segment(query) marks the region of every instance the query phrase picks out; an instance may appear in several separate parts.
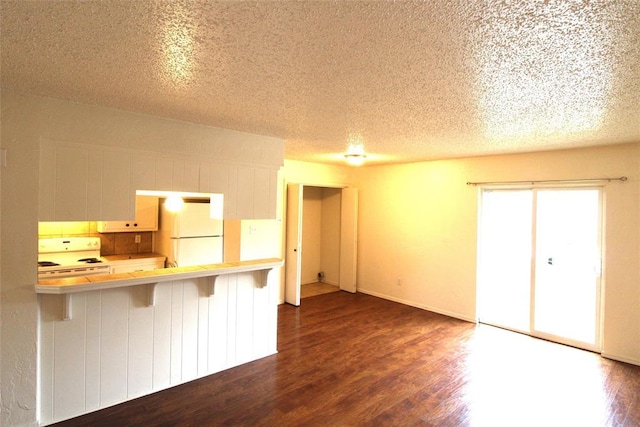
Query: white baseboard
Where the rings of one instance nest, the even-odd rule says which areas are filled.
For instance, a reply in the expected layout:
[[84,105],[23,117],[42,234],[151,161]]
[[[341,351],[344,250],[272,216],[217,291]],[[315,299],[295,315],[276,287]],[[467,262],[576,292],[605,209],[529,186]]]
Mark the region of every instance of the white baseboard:
[[477,323],[475,319],[456,313],[416,303],[411,301],[405,300],[358,287],[356,292],[359,292],[370,295],[396,302],[406,305],[418,308],[440,314],[450,317],[469,322],[473,323]]
[[609,353],[603,352],[601,354],[602,358],[603,357],[617,361],[618,361],[635,365],[640,366],[640,360],[617,355]]
[[339,284],[335,282],[324,280],[321,282],[316,281],[318,280],[315,280],[311,281],[301,282],[301,286],[307,285],[310,284],[321,283],[330,285],[334,286],[339,287]]

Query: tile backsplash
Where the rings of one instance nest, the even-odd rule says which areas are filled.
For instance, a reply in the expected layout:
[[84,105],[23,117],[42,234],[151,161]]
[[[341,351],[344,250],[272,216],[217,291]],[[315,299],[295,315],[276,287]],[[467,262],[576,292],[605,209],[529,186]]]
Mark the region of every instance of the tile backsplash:
[[[67,237],[100,237],[101,241],[101,256],[112,255],[153,252],[153,232],[126,233],[101,233],[97,232],[97,222],[39,222],[38,234],[40,238]],[[136,236],[139,236],[139,243],[136,243]]]
[[[126,232],[124,233],[106,233],[100,234],[102,244],[101,253],[103,255],[112,255],[136,253],[153,252],[153,232],[148,232],[132,233]],[[139,236],[140,241],[136,244],[136,236]]]

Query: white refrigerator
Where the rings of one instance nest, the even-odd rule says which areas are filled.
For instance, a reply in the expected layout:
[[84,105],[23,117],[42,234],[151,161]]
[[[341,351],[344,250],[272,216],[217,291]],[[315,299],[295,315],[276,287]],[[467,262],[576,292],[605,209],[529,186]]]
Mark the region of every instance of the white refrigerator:
[[165,203],[161,203],[159,228],[157,236],[156,250],[167,257],[167,267],[181,267],[219,263],[223,262],[223,226],[221,201],[215,203],[212,198],[212,203],[186,202],[178,212],[172,212],[165,208]]

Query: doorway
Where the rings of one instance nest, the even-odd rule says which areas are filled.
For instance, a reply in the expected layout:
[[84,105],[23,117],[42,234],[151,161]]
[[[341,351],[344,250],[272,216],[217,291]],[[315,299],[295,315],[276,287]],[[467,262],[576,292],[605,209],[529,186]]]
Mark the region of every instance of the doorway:
[[550,189],[482,190],[479,232],[478,275],[478,321],[596,352],[600,352],[600,317],[602,222],[602,188],[554,188]]
[[301,285],[322,282],[330,284],[341,290],[355,292],[357,213],[357,188],[327,187],[289,183],[287,187],[286,218],[285,295],[285,302],[296,306],[300,305]]

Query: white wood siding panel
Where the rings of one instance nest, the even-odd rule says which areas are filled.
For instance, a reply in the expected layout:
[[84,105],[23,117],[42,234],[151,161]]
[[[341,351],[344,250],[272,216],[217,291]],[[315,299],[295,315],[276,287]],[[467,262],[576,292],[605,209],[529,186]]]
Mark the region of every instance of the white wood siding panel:
[[101,307],[101,292],[91,292],[86,294],[86,340],[86,374],[85,378],[86,404],[85,411],[91,411],[100,408],[100,371],[101,361],[100,357],[101,347],[101,320],[102,316]]
[[56,151],[55,146],[46,144],[40,144],[39,169],[39,207],[38,218],[42,221],[55,221],[55,204],[56,196],[55,192],[56,186],[56,172],[55,155]]
[[197,377],[198,367],[198,322],[199,318],[198,314],[199,302],[198,279],[193,279],[184,281],[183,282],[182,337],[182,373],[181,382],[191,380]]
[[209,192],[214,193],[220,193],[225,194],[225,201],[231,197],[230,188],[229,186],[232,168],[228,165],[220,163],[213,162],[210,169],[209,176]]
[[173,160],[172,165],[172,184],[170,189],[174,191],[184,191],[184,172],[185,168],[184,161],[180,160]]
[[215,285],[215,294],[208,298],[209,306],[208,331],[208,342],[207,346],[208,352],[208,366],[209,372],[217,372],[222,370],[229,366],[227,350],[230,346],[228,338],[228,327],[229,281],[230,275],[226,275],[217,277]]
[[246,276],[248,280],[237,281],[237,301],[246,301],[246,304],[236,304],[236,328],[235,332],[236,342],[236,357],[235,364],[247,363],[251,358],[253,347],[253,334],[254,296],[254,292],[253,273]]
[[173,190],[173,163],[172,159],[160,157],[156,159],[156,180],[155,184],[158,190]]
[[193,192],[198,192],[200,187],[200,178],[199,163],[195,161],[184,161],[183,164],[183,174],[182,191]]
[[270,207],[270,199],[272,198],[270,172],[268,169],[256,168],[254,172],[254,188],[252,200],[253,200],[253,206],[252,219],[265,219],[273,217],[271,216],[269,211]]
[[60,315],[62,311],[62,298],[52,295],[38,295],[40,314],[40,323],[39,327],[40,339],[39,347],[40,359],[40,375],[41,417],[45,420],[53,420],[54,396],[53,388],[54,358],[54,326],[56,322],[60,320]]
[[207,161],[202,161],[199,166],[199,185],[198,192],[209,193],[211,192],[210,188],[211,188],[210,178],[211,168],[211,162]]
[[171,340],[170,359],[171,363],[170,380],[171,385],[180,384],[182,377],[182,326],[183,304],[183,291],[184,287],[183,282],[173,282],[172,286],[171,301]]
[[278,210],[277,206],[279,198],[279,186],[281,181],[278,178],[278,169],[274,169],[270,171],[269,182],[270,180],[270,193],[269,204],[268,219],[278,219]]
[[[237,348],[236,350],[237,341],[236,328],[237,305],[238,299],[237,291],[238,275],[227,275],[227,297],[226,316],[227,320],[226,324],[227,328],[226,337],[226,343],[223,343],[221,350],[226,352],[227,366],[237,366],[236,357]],[[246,304],[250,302],[242,302]]]
[[[102,291],[101,310],[102,314],[100,335],[101,339],[101,352],[100,356],[101,370],[100,376],[101,390],[101,406],[107,406],[124,401],[127,397],[128,327],[129,289],[120,288]],[[71,347],[75,347],[81,351],[77,344],[67,343]],[[76,322],[74,318],[70,323]]]
[[130,156],[128,153],[119,151],[104,151],[103,156],[103,170],[104,172],[102,185],[103,209],[101,220],[135,220],[135,191],[130,188]]
[[72,298],[73,320],[62,321],[62,295],[39,295],[41,308],[41,419],[43,424],[59,421],[188,381],[275,353],[277,322],[277,299],[271,284],[264,288],[257,286],[261,275],[257,272],[221,275],[216,282],[214,295],[208,296],[209,279],[195,279],[157,284],[156,305],[147,306],[148,285],[74,294]]
[[255,169],[247,167],[239,167],[237,175],[237,191],[236,189],[237,207],[236,218],[241,219],[254,219],[254,207],[255,185]]
[[228,184],[225,201],[225,206],[224,219],[241,219],[238,215],[238,198],[240,197],[238,193],[238,167],[234,165],[230,165],[228,168]]
[[56,178],[55,197],[55,219],[62,218],[69,221],[80,221],[87,220],[87,192],[89,161],[88,150],[80,148],[61,147],[57,147],[55,155],[55,163],[56,167],[55,174]]
[[72,312],[77,321],[73,322],[66,321],[55,323],[55,339],[64,342],[73,342],[77,345],[56,345],[54,349],[54,376],[53,392],[54,400],[54,416],[64,418],[71,417],[76,413],[84,411],[85,405],[85,359],[86,337],[85,333],[86,317],[86,295],[73,296],[71,302]]
[[165,155],[141,152],[136,150],[97,147],[93,145],[51,142],[40,144],[39,219],[63,221],[82,220],[133,220],[135,216],[135,190],[177,191],[223,193],[225,202],[225,219],[263,219],[276,217],[277,193],[277,169],[262,166],[242,165],[207,160],[203,161],[190,158],[172,158]]
[[131,157],[131,181],[130,186],[131,190],[159,190],[156,185],[156,161],[155,156],[139,154],[133,154]]
[[152,389],[157,390],[168,387],[171,383],[170,381],[171,365],[171,309],[173,286],[172,282],[156,284],[156,304],[153,308],[154,317],[153,330],[153,345],[152,349],[153,355],[153,376]]
[[[269,295],[270,287],[259,287],[254,286],[253,291],[253,296],[254,300],[252,305],[253,313],[252,337],[251,341],[253,346],[251,355],[257,354],[264,355],[268,354],[269,346],[269,334],[270,328],[268,320],[264,319],[270,319]],[[258,271],[253,273],[255,284],[260,283],[262,272]]]
[[88,170],[87,195],[87,220],[94,221],[100,220],[102,216],[103,201],[102,194],[103,172],[103,154],[101,150],[93,149],[89,149],[88,154],[88,162],[89,166]]
[[[206,292],[202,296],[198,298],[198,328],[197,371],[197,376],[201,376],[206,375],[209,371],[208,357],[209,341],[209,307],[210,299],[206,297]],[[208,288],[209,278],[198,279],[198,288],[200,292],[207,291]]]
[[153,387],[153,308],[148,306],[148,295],[146,286],[138,286],[130,290],[129,312],[128,361],[127,383],[128,387],[127,394],[128,398],[134,398],[145,394]]

